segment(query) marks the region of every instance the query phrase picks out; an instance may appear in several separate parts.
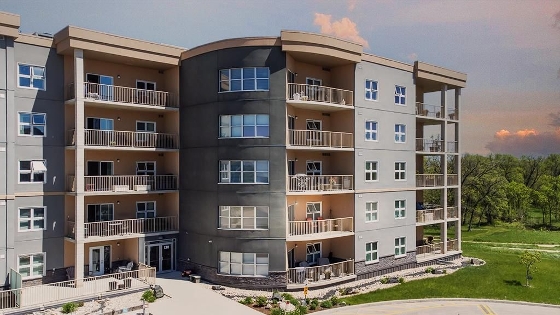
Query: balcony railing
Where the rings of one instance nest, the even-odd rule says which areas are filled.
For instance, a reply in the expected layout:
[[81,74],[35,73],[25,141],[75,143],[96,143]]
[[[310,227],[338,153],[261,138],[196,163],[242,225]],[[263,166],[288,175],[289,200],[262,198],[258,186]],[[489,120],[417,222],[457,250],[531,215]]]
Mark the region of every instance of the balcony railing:
[[456,239],[452,239],[447,241],[447,251],[458,251],[458,240]]
[[353,175],[309,175],[299,174],[289,176],[289,191],[294,192],[315,192],[344,191],[353,190]]
[[[433,242],[435,243],[419,246],[417,246],[416,251],[416,257],[423,259],[427,257],[439,254],[443,254],[442,250],[444,247],[443,242]],[[458,239],[451,239],[447,241],[447,251],[458,251]]]
[[292,146],[317,147],[334,148],[353,148],[353,133],[311,130],[289,130],[289,144]]
[[[178,188],[176,175],[116,175],[114,176],[84,176],[84,188],[85,192],[132,192],[155,191],[177,190]],[[73,192],[76,191],[74,176],[69,176],[67,184],[68,186],[68,190]]]
[[445,219],[444,218],[444,209],[442,208],[434,208],[436,209],[417,210],[416,213],[416,222],[419,223],[426,223],[441,220]]
[[416,186],[419,187],[434,187],[443,186],[444,181],[443,178],[444,178],[443,174],[416,174]]
[[[123,103],[152,106],[163,108],[168,107],[174,108],[178,107],[178,101],[176,96],[169,92],[148,90],[126,87],[84,82],[84,93],[83,97],[87,100],[92,101],[97,101]],[[66,99],[69,100],[75,98],[74,85],[72,82],[71,84],[67,86]]]
[[[178,149],[178,136],[174,134],[143,132],[121,131],[89,129],[84,130],[85,135],[84,144],[88,146],[115,147],[142,148],[171,149]],[[67,145],[76,145],[76,137],[75,130],[68,130]]]
[[443,118],[442,114],[443,112],[443,107],[439,105],[433,105],[422,103],[417,102],[416,105],[416,115],[419,116],[434,118]]
[[320,285],[321,282],[331,282],[337,279],[343,280],[344,277],[354,275],[354,262],[352,259],[325,265],[309,267],[304,267],[288,268],[288,283],[291,284],[303,284],[302,285],[308,281],[310,285]]
[[416,151],[425,152],[443,152],[443,141],[441,140],[425,139],[421,138],[417,138],[416,141]]
[[344,218],[328,219],[320,220],[298,221],[289,221],[289,235],[292,236],[308,235],[332,232],[353,232],[353,217],[346,217]]
[[304,84],[288,83],[288,92],[287,99],[292,101],[309,102],[317,102],[335,105],[353,107],[353,91],[339,89],[323,86],[312,85]]
[[[144,218],[138,219],[114,220],[110,221],[94,222],[84,223],[84,238],[93,237],[104,237],[123,236],[135,234],[145,234],[178,231],[178,218],[174,216],[169,217]],[[68,226],[67,235],[71,238],[75,238],[76,231],[75,226],[75,222],[67,221]]]
[[455,108],[449,107],[447,109],[447,113],[450,120],[459,120],[458,113]]
[[458,153],[458,146],[457,141],[451,141],[447,142],[447,147],[446,151],[449,153]]
[[456,174],[447,174],[447,185],[450,186],[458,185],[458,175]]
[[448,205],[447,212],[447,218],[450,219],[454,219],[458,218],[458,208],[454,206],[453,207],[449,207]]

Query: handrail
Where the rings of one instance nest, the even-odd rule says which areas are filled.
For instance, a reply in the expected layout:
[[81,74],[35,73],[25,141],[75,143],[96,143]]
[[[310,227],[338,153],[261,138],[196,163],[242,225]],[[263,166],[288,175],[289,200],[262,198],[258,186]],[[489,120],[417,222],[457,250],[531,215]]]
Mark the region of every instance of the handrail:
[[299,283],[303,284],[306,280],[310,282],[314,282],[327,281],[333,279],[339,278],[354,274],[354,261],[351,259],[344,261],[325,265],[309,267],[303,267],[289,268],[287,276],[288,278],[288,283]]
[[[84,176],[84,190],[87,192],[121,192],[144,191],[153,191],[176,190],[178,189],[177,175],[108,175],[106,176]],[[75,182],[75,176],[72,175],[68,177],[67,185],[67,189],[72,192],[76,191]]]
[[434,118],[439,118],[443,119],[443,106],[439,105],[434,105],[418,102],[416,102],[416,115],[418,116]]
[[337,148],[353,148],[353,134],[345,132],[336,132],[316,130],[295,130],[289,129],[289,144],[292,146],[324,147]]
[[444,141],[442,140],[437,140],[420,138],[416,138],[416,151],[425,152],[443,152],[443,147]]
[[342,218],[326,219],[321,220],[299,221],[289,221],[289,235],[294,236],[332,232],[353,232],[353,217],[346,217]]
[[[122,131],[108,130],[86,129],[84,131],[84,145],[89,146],[122,147],[147,148],[178,149],[178,136],[174,134],[144,132]],[[67,136],[67,145],[76,145],[75,141],[76,137],[74,129],[68,131]]]
[[311,101],[343,106],[353,107],[353,91],[323,86],[292,83],[288,83],[287,99],[292,101],[305,102]]
[[322,191],[342,191],[353,190],[353,175],[302,175],[291,175],[288,177],[289,187],[289,191],[293,192]]
[[[175,216],[169,216],[165,217],[145,218],[135,219],[113,220],[109,221],[93,222],[84,223],[84,238],[93,237],[101,237],[122,236],[134,234],[145,234],[163,232],[174,231],[178,230],[178,218]],[[72,238],[75,238],[76,233],[75,228],[75,222],[71,221],[67,221],[68,226],[67,235]]]
[[443,214],[443,208],[436,208],[432,209],[418,210],[416,212],[416,222],[419,223],[423,223],[435,221],[439,220],[443,220],[444,215]]

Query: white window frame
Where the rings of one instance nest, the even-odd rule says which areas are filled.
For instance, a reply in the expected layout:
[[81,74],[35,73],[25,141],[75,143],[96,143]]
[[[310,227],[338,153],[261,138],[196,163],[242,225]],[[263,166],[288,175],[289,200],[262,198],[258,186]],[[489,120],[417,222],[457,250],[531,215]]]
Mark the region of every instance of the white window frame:
[[[47,229],[47,207],[45,206],[40,206],[36,207],[18,207],[18,232],[23,232],[42,231]],[[31,215],[30,218],[22,218],[21,215],[21,210],[30,210]],[[34,222],[42,219],[43,223],[43,228],[34,228]],[[24,221],[28,221],[29,223],[30,229],[21,229],[21,225],[20,223]],[[35,214],[35,209],[42,209],[43,211],[43,217],[36,217]]]
[[[242,68],[238,68],[220,69],[218,72],[218,89],[219,93],[241,92],[246,91],[270,91],[270,67],[244,67]],[[249,80],[253,79],[255,88],[253,89],[245,89],[243,85],[244,85],[243,80]],[[262,77],[257,77],[257,68],[262,68],[267,69],[268,74],[267,74],[266,78]],[[241,79],[232,79],[231,72],[235,69],[241,69]],[[268,80],[268,89],[258,89],[258,80]],[[254,77],[250,78],[244,79],[243,74],[245,69],[253,69]],[[231,90],[232,81],[241,81],[241,90]],[[222,90],[222,82],[228,82],[228,90]],[[222,80],[222,71],[227,71],[227,80]]]
[[[153,81],[149,81],[145,80],[136,79],[136,83],[135,86],[136,90],[141,91],[157,91],[157,83]],[[145,89],[141,89],[137,87],[138,85],[138,83],[145,83],[143,84],[147,87],[148,84],[153,84],[154,86],[154,90]]]
[[[376,201],[367,201],[365,204],[365,222],[367,223],[374,222],[378,222],[379,220],[379,210],[378,212],[379,207],[379,203]],[[368,213],[370,218],[368,221]],[[375,219],[373,219],[374,217],[375,215]]]
[[[29,112],[19,111],[18,114],[18,136],[31,137],[46,137],[47,131],[47,114],[45,113],[33,112]],[[33,121],[33,116],[35,116],[36,115],[40,115],[44,116],[44,124],[34,124]],[[42,126],[44,127],[44,131],[43,135],[35,135],[34,132],[34,126]],[[23,123],[22,124],[20,115],[23,115],[21,114],[26,114],[31,116],[30,123]],[[29,126],[32,133],[28,134],[21,133],[21,126]]]
[[[378,161],[365,161],[365,166],[364,171],[365,173],[364,178],[365,182],[378,182],[379,180],[379,173],[378,168],[379,170],[379,165]],[[371,167],[372,166],[370,170],[367,170],[368,163],[371,163]],[[367,174],[370,174],[370,178],[373,178],[375,175],[375,179],[367,179]],[[372,167],[375,166],[375,168]]]
[[[223,275],[228,275],[242,277],[265,277],[269,275],[270,259],[270,255],[267,253],[242,253],[236,252],[218,251],[218,274]],[[244,266],[252,266],[253,270],[253,274],[244,274],[243,272]],[[242,268],[240,273],[232,273],[231,270],[232,265],[235,265]],[[243,262],[244,255],[248,257],[253,254],[252,263],[247,263]],[[260,266],[262,268],[266,265],[266,273],[258,273],[257,270]],[[259,254],[261,259],[266,255],[266,263],[258,262],[258,256]],[[232,262],[234,256],[238,257],[241,256],[241,262]]]
[[[365,100],[369,101],[373,101],[377,102],[379,98],[379,83],[377,80],[365,79],[364,87],[365,89],[364,96]],[[367,98],[367,94],[368,90],[370,92],[371,97],[369,98]],[[377,86],[377,89],[374,89],[373,86],[374,81]],[[367,83],[370,82],[370,88],[368,89],[367,87]],[[374,92],[376,97],[374,98],[373,99]]]
[[[313,202],[307,202],[306,205],[306,218],[310,218],[309,217],[310,214],[313,220],[318,220],[319,217],[322,217],[322,212],[323,208],[322,205],[322,201],[317,201]],[[307,211],[311,208],[308,207],[311,205],[318,205],[318,210],[320,211],[316,211],[311,212]],[[315,211],[317,209],[317,207],[314,207]]]
[[[32,64],[24,63],[19,63],[18,61],[17,66],[17,84],[18,88],[46,91],[47,84],[46,83],[46,66],[41,66]],[[44,73],[43,77],[42,75],[42,79],[44,82],[44,88],[41,88],[43,89],[33,87],[33,81],[34,77],[37,77],[39,80],[39,76],[34,76],[33,68],[35,67],[42,68]],[[22,74],[20,74],[20,66],[29,66],[30,68],[30,75]],[[20,85],[20,77],[29,78],[30,80],[30,85],[32,86],[24,86]]]
[[[309,255],[313,255],[314,258],[317,253],[320,255],[317,258],[317,260],[322,257],[322,248],[323,250],[322,242],[316,242],[312,243],[306,243],[306,262],[311,263],[317,263],[316,259],[311,261],[307,260],[307,256]],[[317,243],[319,246],[319,251],[314,251],[310,253],[307,252],[307,249],[309,246],[313,246],[314,250]]]
[[[269,206],[219,206],[219,216],[218,229],[225,230],[269,230]],[[257,216],[257,208],[261,208],[266,209],[266,217],[260,217]],[[240,214],[239,218],[238,216],[232,217],[232,208],[241,208]],[[257,227],[257,222],[259,219],[264,222],[264,218],[266,218],[266,228],[261,228]],[[249,228],[245,227],[245,219],[252,219],[253,228]],[[239,219],[239,228],[235,227],[232,227],[232,219]],[[245,209],[250,210],[252,207],[252,216],[245,216]],[[226,225],[224,221],[227,221],[227,227]],[[227,216],[222,214],[227,213]]]
[[[241,115],[220,115],[219,120],[219,139],[242,138],[270,138],[270,118],[268,114],[243,114]],[[245,125],[244,121],[245,116],[255,116],[255,125]],[[256,133],[259,127],[268,127],[268,136],[260,136]],[[245,136],[244,133],[245,127],[254,127],[255,136]],[[241,116],[241,124],[233,126],[232,119],[235,116]],[[258,123],[258,116],[266,116],[268,121],[267,125]],[[241,132],[241,136],[232,136],[232,128],[240,128]],[[222,134],[222,130],[228,130],[229,136],[223,133]],[[228,119],[230,123],[224,123],[223,120]]]
[[[394,96],[399,98],[399,102],[395,102],[395,105],[404,106],[406,106],[406,93],[407,88],[403,86],[395,85],[395,92]],[[404,99],[404,104],[400,102]],[[404,89],[404,93],[402,93],[403,91]]]
[[[47,167],[47,163],[46,159],[37,159],[35,160],[18,160],[18,184],[37,184],[41,183],[43,184],[47,183],[47,171],[41,172],[37,172],[37,174],[43,173],[44,175],[43,181],[33,181],[33,176],[35,173],[33,170],[32,166],[32,162],[39,161],[43,162],[45,166],[46,169]],[[30,170],[26,170],[22,171],[20,167],[21,167],[20,163],[22,162],[30,162]],[[30,177],[30,181],[26,181],[22,182],[21,179],[21,174],[31,174]]]
[[[322,175],[322,169],[323,169],[322,165],[322,161],[318,161],[308,160],[306,162],[306,175],[311,176],[318,176]],[[311,165],[316,169],[309,169],[308,166]],[[318,169],[314,166],[317,164],[319,165],[319,169]]]
[[[141,176],[156,176],[157,174],[157,166],[156,161],[137,161],[136,164],[136,175]],[[137,174],[140,172],[152,172],[147,170],[149,169],[147,168],[148,164],[150,164],[153,163],[154,167],[154,171],[153,169],[154,174],[153,175],[141,174]],[[145,167],[145,169],[143,170],[139,170],[139,165],[142,165],[142,163]]]
[[395,200],[394,209],[394,215],[395,219],[405,219],[406,217],[406,200],[404,199],[398,199],[400,200]]
[[[398,130],[396,130],[395,131],[395,143],[406,143],[406,125],[404,124],[395,124],[395,130],[398,126]],[[404,137],[404,141],[400,140]]]
[[[365,264],[368,265],[366,264],[378,263],[379,261],[378,241],[372,241],[374,242],[369,242],[365,243],[364,250],[365,248]],[[375,254],[376,258],[377,259],[369,259],[368,261],[368,253],[372,258]],[[369,245],[371,246],[369,251],[367,250],[367,246]],[[373,245],[375,245],[375,249],[373,249]]]
[[[41,252],[37,253],[20,255],[17,256],[17,272],[21,274],[20,268],[23,268],[20,264],[20,258],[27,257],[31,258],[30,259],[30,263],[28,266],[24,266],[24,268],[26,267],[30,268],[29,275],[30,273],[30,275],[26,277],[22,276],[22,279],[26,280],[33,279],[38,279],[43,277],[46,273],[46,252]],[[32,275],[33,271],[33,256],[43,255],[43,262],[42,264],[43,270],[41,275]]]
[[[143,213],[144,215],[143,219],[156,218],[157,216],[157,202],[155,201],[137,201],[136,204],[136,218],[139,219],[138,214]],[[140,204],[144,204],[144,211],[139,211],[138,209],[138,205]],[[152,204],[153,202],[153,210],[148,210],[147,204]],[[151,212],[153,212],[154,216],[152,217],[148,217],[147,214]]]
[[397,161],[396,163],[395,161],[395,181],[406,181],[406,162],[401,161]]
[[[106,132],[113,131],[114,131],[114,119],[110,118],[98,117],[86,117],[85,123],[84,126],[86,130],[97,130]],[[95,129],[89,128],[87,127],[88,123],[88,119],[89,121],[90,119],[94,120],[96,119],[100,121],[111,121],[112,129]]]
[[[395,238],[395,258],[399,258],[407,256],[406,255],[406,237],[402,236],[404,237],[399,237]],[[399,253],[397,255],[397,251],[398,249]],[[398,241],[398,246],[397,244]]]
[[[378,135],[379,123],[376,121],[370,120],[366,120],[365,123],[365,141],[378,142]],[[376,128],[373,129],[368,129],[368,123],[372,123],[370,124]],[[368,133],[370,135],[370,139],[367,138]]]
[[[218,184],[252,184],[254,185],[263,184],[265,185],[270,183],[270,164],[268,160],[219,160],[219,179]],[[252,182],[244,182],[244,172],[243,168],[244,162],[253,162],[254,166],[253,165],[254,181]],[[234,171],[237,173],[241,173],[240,182],[231,183],[231,173],[232,175],[231,166],[232,162],[241,162],[241,169],[238,171]],[[263,173],[266,171],[257,171],[257,166],[258,162],[266,162],[267,168],[266,174],[267,174],[267,182],[257,182],[257,173]]]

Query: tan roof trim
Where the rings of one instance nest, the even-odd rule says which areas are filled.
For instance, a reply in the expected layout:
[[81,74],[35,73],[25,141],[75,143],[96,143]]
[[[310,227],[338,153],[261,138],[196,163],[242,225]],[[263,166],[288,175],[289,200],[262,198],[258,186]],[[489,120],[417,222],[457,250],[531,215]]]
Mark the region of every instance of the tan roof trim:
[[0,35],[3,35],[12,37],[17,38],[19,35],[20,19],[19,15],[6,12],[0,11]]
[[372,54],[364,53],[362,56],[362,61],[369,62],[401,70],[409,72],[413,72],[415,67],[411,64],[409,64],[402,62],[378,56]]
[[357,63],[361,61],[363,47],[359,44],[345,40],[322,34],[311,33],[296,31],[281,30],[282,50],[288,52],[292,52],[315,53],[328,56],[334,56],[334,57]]
[[269,46],[281,46],[280,37],[246,37],[244,38],[240,38],[226,39],[202,45],[183,52],[181,55],[181,60],[187,59],[199,55],[210,52],[229,48],[242,47]]
[[45,47],[56,47],[54,43],[52,38],[47,38],[34,35],[26,34],[20,34],[20,35],[15,41],[15,42]]
[[419,78],[427,79],[444,83],[460,87],[466,87],[467,75],[464,73],[429,64],[418,61],[415,61],[415,67],[416,77]]
[[[180,54],[186,49],[183,48],[144,41],[106,33],[81,28],[73,26],[68,26],[63,29],[54,35],[54,42],[57,47],[57,52],[63,54],[70,48],[77,48],[86,50],[90,50],[111,55],[117,55],[126,57],[135,58],[172,65],[177,65]],[[58,43],[63,43],[69,39],[70,41],[61,45]]]

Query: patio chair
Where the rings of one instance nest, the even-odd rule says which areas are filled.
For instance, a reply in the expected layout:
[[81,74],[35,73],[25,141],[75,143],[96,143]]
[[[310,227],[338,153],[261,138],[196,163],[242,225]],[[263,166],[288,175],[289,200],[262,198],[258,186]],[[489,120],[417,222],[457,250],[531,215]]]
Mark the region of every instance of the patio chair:
[[329,259],[327,258],[318,258],[317,263],[318,266],[329,265],[330,263]]
[[132,271],[133,265],[134,265],[133,261],[129,261],[131,262],[128,262],[126,266],[122,266],[118,267],[118,272],[123,272]]

